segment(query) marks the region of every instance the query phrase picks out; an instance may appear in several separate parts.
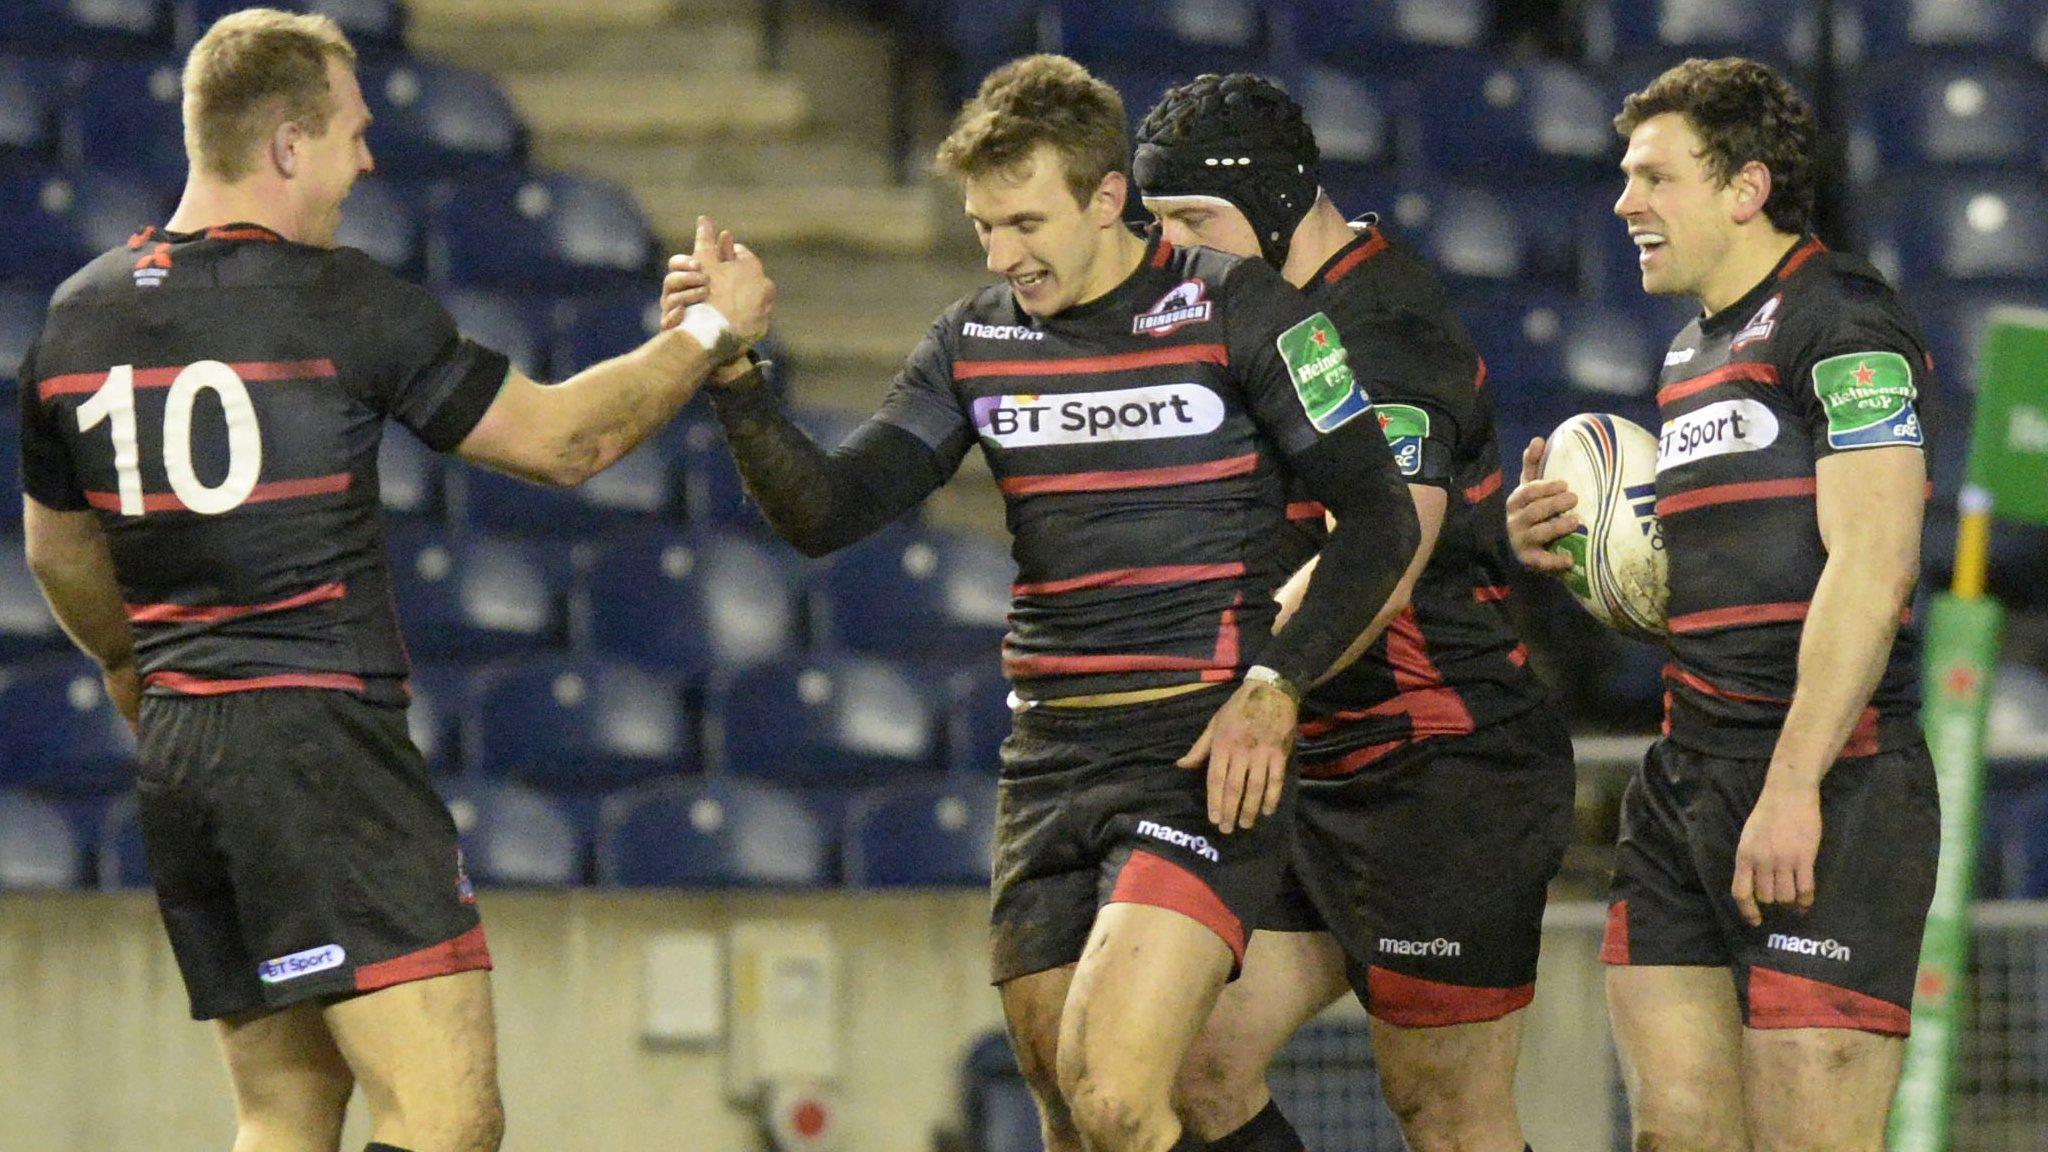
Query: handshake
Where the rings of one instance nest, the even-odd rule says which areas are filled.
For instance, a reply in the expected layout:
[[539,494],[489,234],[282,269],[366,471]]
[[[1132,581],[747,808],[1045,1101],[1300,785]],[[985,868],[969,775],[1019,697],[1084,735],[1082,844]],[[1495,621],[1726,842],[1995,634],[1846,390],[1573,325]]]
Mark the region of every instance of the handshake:
[[735,361],[767,333],[776,289],[757,255],[706,216],[698,216],[693,252],[670,257],[661,295],[661,329],[680,328],[699,342],[719,366]]

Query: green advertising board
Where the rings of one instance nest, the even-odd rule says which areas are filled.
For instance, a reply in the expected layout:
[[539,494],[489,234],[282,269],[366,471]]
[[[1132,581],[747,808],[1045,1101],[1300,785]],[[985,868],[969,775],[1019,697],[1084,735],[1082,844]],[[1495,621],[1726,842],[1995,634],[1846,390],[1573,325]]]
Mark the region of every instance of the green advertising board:
[[1996,311],[1986,332],[1979,361],[1979,385],[1968,467],[1969,483],[1991,494],[1993,515],[1999,519],[2048,525],[2048,311],[2015,309]]

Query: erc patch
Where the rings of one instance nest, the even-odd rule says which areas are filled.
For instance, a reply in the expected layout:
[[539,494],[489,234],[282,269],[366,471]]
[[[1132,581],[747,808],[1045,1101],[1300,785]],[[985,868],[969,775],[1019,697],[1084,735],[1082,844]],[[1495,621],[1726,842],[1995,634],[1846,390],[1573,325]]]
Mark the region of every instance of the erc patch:
[[1833,356],[1815,364],[1812,371],[1813,386],[1828,421],[1828,445],[1837,450],[1899,445],[1921,446],[1925,437],[1914,405],[1917,394],[1908,360],[1897,352],[1880,351]]
[[1280,334],[1275,342],[1305,413],[1318,432],[1331,433],[1373,406],[1360,388],[1348,363],[1348,354],[1335,327],[1325,314],[1318,312]]

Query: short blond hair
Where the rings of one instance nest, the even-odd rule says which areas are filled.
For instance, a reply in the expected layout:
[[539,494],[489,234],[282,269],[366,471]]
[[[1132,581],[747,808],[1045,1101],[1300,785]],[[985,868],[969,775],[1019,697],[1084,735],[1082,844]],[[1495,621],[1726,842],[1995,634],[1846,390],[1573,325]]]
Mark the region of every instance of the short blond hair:
[[1125,110],[1118,92],[1069,58],[1041,53],[999,67],[985,78],[975,96],[964,105],[934,159],[938,171],[959,181],[1022,169],[1040,144],[1051,146],[1063,159],[1068,186],[1078,202],[1085,203],[1108,173],[1125,171],[1129,154]]
[[253,171],[257,147],[279,124],[296,121],[316,136],[325,131],[334,107],[326,70],[329,59],[353,68],[357,54],[340,28],[330,17],[257,8],[232,13],[219,19],[192,48],[185,65],[182,84],[185,147],[194,170],[233,182]]

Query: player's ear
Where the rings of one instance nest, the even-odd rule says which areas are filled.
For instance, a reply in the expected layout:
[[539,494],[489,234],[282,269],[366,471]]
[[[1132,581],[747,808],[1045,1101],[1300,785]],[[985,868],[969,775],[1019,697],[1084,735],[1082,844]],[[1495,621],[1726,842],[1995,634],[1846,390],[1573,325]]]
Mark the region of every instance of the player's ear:
[[1119,222],[1122,218],[1128,192],[1128,179],[1124,173],[1112,170],[1102,178],[1085,208],[1096,227],[1109,227]]
[[1735,195],[1733,218],[1736,224],[1746,224],[1762,212],[1768,200],[1772,186],[1771,173],[1767,166],[1758,161],[1751,161],[1743,166],[1730,182]]
[[267,145],[269,159],[279,173],[287,178],[295,177],[300,163],[300,149],[305,141],[305,130],[295,121],[288,120],[279,124],[271,133]]

